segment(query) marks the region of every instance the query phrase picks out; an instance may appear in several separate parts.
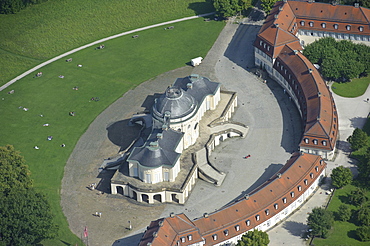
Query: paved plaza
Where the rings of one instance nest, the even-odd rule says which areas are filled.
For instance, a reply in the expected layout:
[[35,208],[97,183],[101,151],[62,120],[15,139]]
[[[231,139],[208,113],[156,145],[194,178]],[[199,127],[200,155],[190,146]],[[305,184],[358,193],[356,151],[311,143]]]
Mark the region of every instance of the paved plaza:
[[[297,148],[302,132],[299,113],[289,98],[275,82],[268,79],[266,84],[261,78],[256,77],[251,69],[254,65],[253,42],[260,27],[260,22],[247,21],[239,25],[229,22],[200,66],[195,68],[185,67],[170,71],[142,84],[124,95],[98,116],[78,142],[65,168],[65,176],[62,182],[62,206],[72,231],[77,235],[81,235],[86,225],[89,231],[89,245],[137,245],[145,228],[151,221],[164,216],[168,216],[171,212],[184,213],[191,219],[199,217],[205,212],[212,212],[245,195],[268,179],[282,167]],[[217,147],[210,157],[211,163],[227,174],[223,184],[219,187],[199,180],[185,205],[164,204],[148,205],[139,204],[131,199],[118,195],[110,195],[109,190],[109,172],[99,174],[98,169],[105,158],[116,155],[120,149],[118,142],[122,141],[120,129],[134,113],[142,111],[155,93],[161,93],[179,77],[184,77],[196,73],[221,83],[223,89],[238,92],[238,106],[232,119],[249,126],[249,133],[245,139],[227,139]],[[354,99],[346,99],[335,96],[340,122],[340,150],[336,161],[328,163],[328,171],[339,165],[354,165],[348,158],[348,146],[344,141],[352,132],[354,127],[363,125],[370,108],[370,104],[364,101],[370,94],[369,89],[363,97]],[[301,235],[306,228],[305,223],[307,214],[313,207],[325,204],[327,196],[320,188],[307,203],[284,222],[269,231],[271,245],[293,245],[306,244]],[[98,183],[104,178],[97,190],[88,190],[88,184]],[[133,230],[128,229],[128,220],[132,222]],[[95,212],[102,212],[102,217],[94,216]],[[244,159],[242,157],[249,154],[252,158]]]

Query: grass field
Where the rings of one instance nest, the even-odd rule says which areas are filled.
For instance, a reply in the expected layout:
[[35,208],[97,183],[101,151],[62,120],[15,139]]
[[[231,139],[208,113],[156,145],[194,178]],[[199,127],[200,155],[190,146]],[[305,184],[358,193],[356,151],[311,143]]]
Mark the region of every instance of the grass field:
[[[93,46],[65,58],[73,57],[73,61],[68,63],[63,58],[42,68],[43,76],[34,79],[34,74],[27,76],[0,93],[0,112],[0,123],[2,127],[0,134],[0,145],[11,144],[24,155],[32,173],[36,187],[47,195],[56,216],[56,222],[61,227],[58,239],[50,241],[46,241],[44,245],[74,245],[80,240],[69,231],[68,226],[60,207],[60,187],[65,163],[79,138],[98,114],[128,90],[149,79],[164,72],[183,66],[193,58],[199,56],[205,56],[224,26],[222,22],[205,22],[202,18],[174,24],[175,28],[166,31],[161,27],[148,30],[138,33],[140,38],[134,39],[130,36],[118,38],[104,43],[106,48],[96,51]],[[93,97],[100,97],[98,103],[89,99]],[[75,111],[75,117],[69,116],[69,111]],[[53,136],[53,141],[47,141],[47,136]],[[11,90],[15,90],[15,94],[6,94]],[[74,86],[78,86],[79,90],[72,90]],[[65,148],[59,147],[62,143],[66,144]],[[47,127],[43,127],[45,123],[51,124]],[[65,75],[62,80],[58,75]],[[36,144],[40,149],[33,149]],[[29,108],[24,112],[23,107]],[[77,67],[80,63],[84,67]]]
[[[369,245],[369,242],[362,242],[356,239],[355,231],[357,227],[354,223],[349,223],[353,221],[347,222],[335,221],[333,228],[329,233],[328,239],[315,238],[313,244],[317,246],[324,246],[328,245],[332,246],[334,245],[349,246],[362,246]],[[338,209],[341,204],[345,204],[349,205],[352,209],[356,209],[356,207],[349,204],[348,199],[348,194],[353,190],[355,190],[355,186],[349,185],[341,189],[336,190],[332,200],[329,205],[328,210],[333,211],[335,215],[335,213]],[[370,198],[370,193],[368,192],[367,196]]]
[[351,98],[360,96],[364,94],[367,88],[370,83],[370,76],[366,77],[363,77],[358,79],[354,79],[350,82],[346,83],[333,83],[332,88],[333,92],[343,97],[347,97]]
[[72,49],[99,39],[136,28],[202,13],[206,13],[214,11],[212,4],[209,0],[134,0],[91,0],[87,1],[69,0],[50,0],[41,4],[31,6],[14,15],[0,15],[0,65],[0,86],[18,75],[32,67],[50,58]]

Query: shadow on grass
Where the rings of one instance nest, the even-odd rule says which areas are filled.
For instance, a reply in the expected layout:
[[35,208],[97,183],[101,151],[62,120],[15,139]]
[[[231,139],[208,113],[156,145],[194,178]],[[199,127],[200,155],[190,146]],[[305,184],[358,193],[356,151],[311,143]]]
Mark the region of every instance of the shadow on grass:
[[351,205],[350,200],[350,194],[346,194],[348,195],[339,195],[338,198],[343,204],[346,204]]
[[107,132],[108,138],[112,143],[118,146],[123,150],[129,147],[133,140],[137,137],[140,132],[141,128],[141,126],[136,124],[129,126],[130,119],[124,119],[126,120],[117,121],[110,125],[106,128]]
[[347,232],[347,236],[350,238],[352,238],[356,240],[359,240],[358,236],[357,238],[356,230],[351,230]]
[[303,223],[294,221],[287,221],[283,224],[283,228],[287,230],[291,235],[295,236],[304,237],[307,227],[307,225]]
[[[70,246],[71,246],[73,245],[69,243],[62,240],[59,240],[64,244]],[[37,244],[41,246],[43,244]]]
[[187,8],[193,10],[196,15],[213,12],[216,10],[214,8],[211,0],[207,0],[204,2],[196,2],[190,3]]

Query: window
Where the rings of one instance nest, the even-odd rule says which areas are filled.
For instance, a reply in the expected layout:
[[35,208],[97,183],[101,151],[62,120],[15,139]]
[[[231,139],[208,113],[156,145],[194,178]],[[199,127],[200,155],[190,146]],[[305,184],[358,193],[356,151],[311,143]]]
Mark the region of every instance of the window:
[[321,24],[322,28],[326,28],[326,23],[323,23]]
[[306,178],[304,181],[305,185],[308,185],[308,180]]
[[301,21],[300,23],[302,27],[303,26],[305,25],[305,21]]
[[180,238],[181,242],[183,242],[184,244],[185,240],[186,242],[185,237],[182,237]]
[[351,25],[347,25],[346,28],[347,31],[351,30]]
[[334,24],[334,29],[338,29],[338,24]]
[[359,29],[360,32],[363,32],[364,28],[363,26],[360,26]]
[[240,230],[240,226],[238,225],[236,225],[235,228],[236,231],[239,231]]
[[255,216],[257,222],[258,221],[260,220],[260,216],[258,215]]
[[270,51],[270,46],[267,46],[267,50]]
[[299,192],[300,191],[302,190],[302,186],[299,185],[297,188]]
[[311,180],[312,179],[314,178],[314,174],[312,173],[310,173]]
[[274,207],[277,211],[278,207],[278,204],[276,203],[275,202]]
[[309,143],[309,139],[307,138],[305,138],[304,141],[307,145]]
[[315,168],[316,172],[318,172],[319,171],[319,167],[317,165]]
[[294,192],[291,192],[290,194],[293,199],[295,194],[294,193]]
[[229,231],[228,230],[224,230],[224,235],[227,236],[229,235]]
[[312,22],[309,22],[309,26],[312,27],[314,26],[314,22],[310,21]]
[[318,144],[318,140],[316,139],[314,139],[313,142],[316,146]]
[[287,199],[285,198],[282,199],[282,200],[285,205],[287,203]]
[[213,234],[212,236],[213,240],[217,240],[217,234]]
[[260,46],[264,45],[263,44],[263,41],[260,41]]
[[251,223],[250,220],[247,220],[246,223],[247,226],[250,226]]
[[266,215],[269,215],[269,209],[266,209],[265,212]]
[[190,235],[192,234],[188,235],[188,240],[191,241],[192,239],[192,235]]
[[320,160],[320,165],[323,165],[324,161],[322,160]]

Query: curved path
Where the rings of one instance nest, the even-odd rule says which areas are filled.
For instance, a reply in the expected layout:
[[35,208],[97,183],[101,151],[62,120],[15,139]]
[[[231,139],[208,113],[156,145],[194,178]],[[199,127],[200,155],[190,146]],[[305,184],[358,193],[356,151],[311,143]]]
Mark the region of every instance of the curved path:
[[160,26],[172,24],[174,23],[183,21],[193,19],[210,15],[216,13],[214,12],[210,13],[208,13],[189,17],[185,17],[183,18],[152,25],[136,29],[118,34],[98,40],[88,44],[79,47],[64,53],[51,59],[44,62],[36,66],[25,72],[1,86],[0,87],[0,91],[4,90],[6,88],[17,81],[30,74],[36,71],[46,65],[53,62],[58,60],[64,57],[72,54],[83,49],[96,45],[101,44],[101,43],[112,39],[130,34]]

